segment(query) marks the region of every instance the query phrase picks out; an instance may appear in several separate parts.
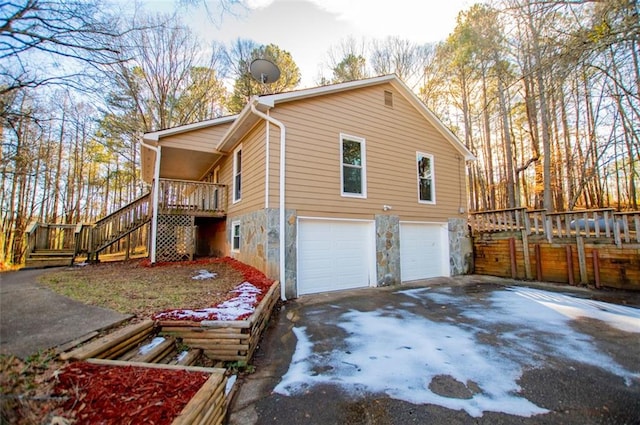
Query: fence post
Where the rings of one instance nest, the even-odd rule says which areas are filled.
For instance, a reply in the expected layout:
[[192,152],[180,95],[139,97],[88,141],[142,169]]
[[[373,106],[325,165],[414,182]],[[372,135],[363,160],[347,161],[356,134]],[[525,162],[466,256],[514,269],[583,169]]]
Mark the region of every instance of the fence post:
[[542,272],[541,255],[541,251],[540,244],[535,244],[536,269],[536,280],[538,281],[542,281]]
[[517,270],[516,255],[515,238],[511,237],[510,239],[509,237],[509,252],[510,256],[511,274],[511,278],[514,279],[517,277]]
[[566,245],[566,254],[567,264],[568,282],[571,286],[575,284],[574,275],[573,264],[572,253],[572,249],[571,245]]
[[521,232],[522,236],[523,251],[524,259],[525,275],[525,279],[532,279],[531,266],[530,256],[529,249],[528,234],[526,229]]
[[548,217],[545,212],[544,214],[543,212],[543,217],[545,229],[546,236],[549,243],[552,243],[552,237],[553,239],[552,230],[552,221],[551,223],[552,218]]
[[593,250],[593,254],[592,252],[593,258],[594,278],[596,288],[600,289],[600,282],[599,261],[599,255],[597,250]]
[[576,240],[578,256],[579,267],[580,273],[580,282],[585,285],[588,284],[588,279],[586,261],[585,249],[584,244],[584,240],[582,236],[576,236]]

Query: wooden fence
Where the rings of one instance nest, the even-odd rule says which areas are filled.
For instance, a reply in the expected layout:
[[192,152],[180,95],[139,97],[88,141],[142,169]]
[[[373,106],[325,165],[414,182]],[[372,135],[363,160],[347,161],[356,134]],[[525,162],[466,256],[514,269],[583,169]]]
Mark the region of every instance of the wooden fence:
[[623,289],[640,290],[640,211],[616,212],[612,209],[601,209],[548,213],[543,210],[528,210],[524,208],[478,212],[471,215],[470,223],[474,240],[475,273],[522,279],[611,287]]

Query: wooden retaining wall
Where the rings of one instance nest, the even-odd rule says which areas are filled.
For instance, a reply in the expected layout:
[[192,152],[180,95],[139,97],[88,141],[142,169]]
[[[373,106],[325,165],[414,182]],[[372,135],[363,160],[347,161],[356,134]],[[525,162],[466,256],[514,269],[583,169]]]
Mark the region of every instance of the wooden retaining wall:
[[199,425],[221,425],[224,421],[229,403],[232,396],[232,390],[227,394],[227,384],[226,369],[191,366],[201,354],[201,350],[190,348],[187,354],[168,364],[162,363],[175,348],[175,338],[167,337],[162,343],[156,344],[151,349],[145,350],[145,343],[157,333],[158,329],[152,320],[147,320],[142,322],[127,326],[67,352],[63,352],[58,356],[63,360],[74,360],[118,367],[134,366],[138,367],[207,372],[210,376],[200,389],[188,403],[179,415],[173,420],[172,425],[194,424]]
[[[182,321],[160,321],[146,320],[120,329],[59,354],[60,360],[73,360],[118,366],[135,366],[155,368],[197,370],[210,373],[211,376],[172,423],[174,425],[193,424],[198,425],[220,425],[224,422],[230,401],[236,388],[227,389],[226,370],[221,368],[205,368],[190,366],[203,352],[210,360],[225,361],[234,361],[241,365],[247,365],[257,347],[261,335],[280,296],[280,283],[275,281],[250,318],[240,321],[206,321],[201,323]],[[182,339],[182,343],[190,348],[187,354],[171,364],[157,363],[167,360],[175,346],[176,339]],[[163,335],[166,339],[149,350],[139,350],[153,335]]]
[[481,233],[474,235],[475,274],[480,274],[519,279],[545,281],[578,285],[589,285],[640,291],[640,244],[625,244],[621,246],[612,245],[608,240],[578,237],[549,241],[544,237],[517,232]]
[[248,319],[239,321],[204,321],[200,322],[171,320],[159,321],[158,324],[161,328],[161,334],[171,335],[177,338],[181,338],[183,343],[189,347],[202,349],[205,355],[212,360],[229,361],[237,362],[241,365],[248,364],[258,344],[261,335],[268,322],[271,313],[280,296],[280,283],[275,281],[255,311]]

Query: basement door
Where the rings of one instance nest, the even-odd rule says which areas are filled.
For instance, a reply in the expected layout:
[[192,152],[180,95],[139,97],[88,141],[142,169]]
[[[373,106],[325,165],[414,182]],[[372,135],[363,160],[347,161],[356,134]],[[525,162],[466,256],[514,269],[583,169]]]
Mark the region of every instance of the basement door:
[[403,282],[442,276],[450,276],[448,234],[448,224],[432,223],[418,223],[400,222],[400,234],[401,278]]
[[297,295],[366,287],[375,281],[375,227],[373,222],[365,221],[298,218],[297,257]]

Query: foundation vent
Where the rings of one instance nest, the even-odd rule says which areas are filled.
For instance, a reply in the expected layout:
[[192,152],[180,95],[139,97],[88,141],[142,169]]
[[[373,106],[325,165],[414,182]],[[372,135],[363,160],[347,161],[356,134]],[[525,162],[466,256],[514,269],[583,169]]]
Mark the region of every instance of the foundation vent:
[[384,93],[384,102],[385,106],[389,107],[393,107],[393,93],[390,91],[385,90]]

